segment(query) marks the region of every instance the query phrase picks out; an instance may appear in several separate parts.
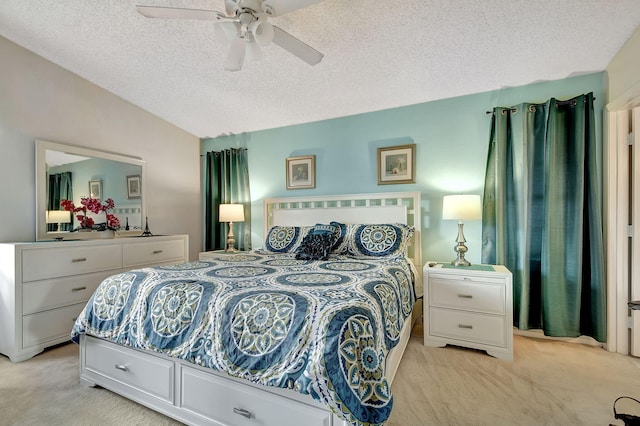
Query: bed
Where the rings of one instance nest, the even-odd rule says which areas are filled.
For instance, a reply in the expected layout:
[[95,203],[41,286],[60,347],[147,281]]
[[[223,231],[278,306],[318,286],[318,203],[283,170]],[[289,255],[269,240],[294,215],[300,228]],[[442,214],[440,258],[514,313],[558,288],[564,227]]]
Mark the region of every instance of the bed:
[[[257,251],[237,254],[205,253],[198,262],[136,270],[110,277],[98,288],[75,323],[71,338],[80,343],[81,380],[87,385],[99,385],[188,424],[227,425],[382,425],[390,414],[393,403],[390,387],[416,318],[414,304],[422,286],[419,275],[420,255],[420,196],[419,192],[274,199],[264,200],[265,246]],[[320,246],[328,241],[333,250],[329,253]]]

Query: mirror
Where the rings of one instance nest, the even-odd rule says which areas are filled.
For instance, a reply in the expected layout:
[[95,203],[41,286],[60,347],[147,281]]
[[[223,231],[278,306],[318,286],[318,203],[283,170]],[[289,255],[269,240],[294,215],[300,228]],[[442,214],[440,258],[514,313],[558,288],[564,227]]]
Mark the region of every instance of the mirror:
[[[80,222],[74,214],[68,212],[58,203],[63,199],[70,199],[75,206],[81,206],[81,198],[89,197],[104,201],[110,197],[114,202],[114,208],[107,211],[116,217],[121,225],[116,234],[123,236],[137,236],[143,233],[144,203],[145,161],[136,158],[80,147],[45,141],[36,140],[36,240],[103,238],[102,232],[78,232]],[[87,216],[92,218],[95,224],[107,222],[105,212],[95,214],[88,212]],[[130,230],[124,230],[128,223]]]

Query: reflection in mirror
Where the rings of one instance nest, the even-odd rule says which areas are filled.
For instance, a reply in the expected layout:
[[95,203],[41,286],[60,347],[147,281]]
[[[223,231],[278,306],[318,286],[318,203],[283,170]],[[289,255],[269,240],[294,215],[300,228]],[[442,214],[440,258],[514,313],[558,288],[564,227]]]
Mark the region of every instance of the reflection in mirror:
[[[36,141],[36,236],[39,241],[57,238],[72,239],[83,238],[101,238],[100,232],[79,232],[103,229],[108,225],[119,224],[118,235],[138,235],[142,232],[144,212],[144,161],[135,158],[67,145],[44,141]],[[113,200],[114,207],[97,213],[85,212],[71,213],[65,210],[62,200],[69,200],[77,207],[82,207],[82,199],[91,198],[100,201],[103,207],[108,199]],[[132,195],[129,187],[132,175],[138,178],[139,191]]]

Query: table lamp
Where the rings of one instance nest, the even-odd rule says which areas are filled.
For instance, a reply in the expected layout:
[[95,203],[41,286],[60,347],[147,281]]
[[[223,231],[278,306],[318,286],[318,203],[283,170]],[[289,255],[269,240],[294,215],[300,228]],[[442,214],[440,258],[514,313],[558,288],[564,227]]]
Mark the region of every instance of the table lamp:
[[481,200],[480,195],[449,195],[443,197],[443,219],[448,220],[458,220],[458,234],[456,239],[457,245],[453,248],[457,254],[457,258],[450,263],[455,266],[470,266],[471,264],[465,259],[464,255],[468,250],[465,244],[466,241],[463,232],[463,220],[474,220],[481,219]]
[[235,244],[235,239],[233,231],[233,222],[244,222],[244,206],[241,204],[220,204],[219,209],[219,222],[229,222],[229,230],[227,238],[227,243],[226,252],[233,252],[237,251],[234,246]]
[[50,210],[46,212],[46,224],[53,223],[57,224],[57,228],[55,232],[60,232],[60,223],[71,223],[71,217],[69,211],[61,210]]

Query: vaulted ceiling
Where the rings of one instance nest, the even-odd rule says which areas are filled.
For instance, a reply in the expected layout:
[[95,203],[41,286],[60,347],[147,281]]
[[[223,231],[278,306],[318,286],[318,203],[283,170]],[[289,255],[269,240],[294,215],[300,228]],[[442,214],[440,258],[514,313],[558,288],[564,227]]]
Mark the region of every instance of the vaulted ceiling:
[[274,44],[262,48],[262,61],[245,61],[241,72],[224,71],[229,44],[216,35],[214,21],[149,19],[136,12],[137,4],[225,11],[224,0],[1,0],[0,5],[0,35],[28,49],[193,134],[200,137],[260,130],[327,119],[549,80],[602,71],[640,23],[640,0],[391,0],[266,0],[278,10],[294,10],[269,21],[326,55],[318,65],[311,66]]

